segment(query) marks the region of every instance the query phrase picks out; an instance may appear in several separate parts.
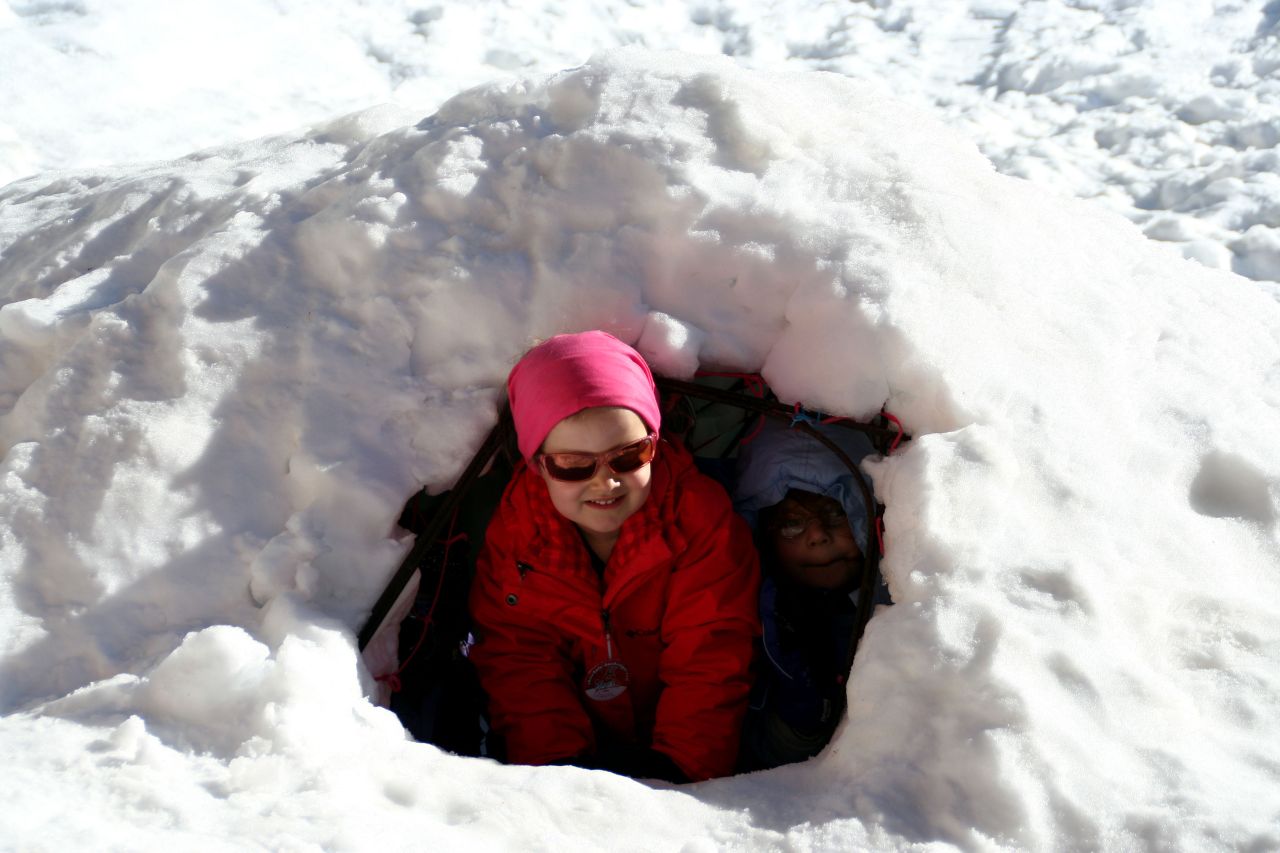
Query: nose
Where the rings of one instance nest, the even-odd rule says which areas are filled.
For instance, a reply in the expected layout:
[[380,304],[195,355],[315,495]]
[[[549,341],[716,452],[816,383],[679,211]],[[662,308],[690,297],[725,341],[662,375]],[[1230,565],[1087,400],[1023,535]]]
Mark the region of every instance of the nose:
[[816,518],[810,518],[805,528],[804,535],[804,540],[807,545],[813,546],[826,545],[830,540],[830,533],[821,521]]
[[620,476],[615,474],[609,466],[605,464],[600,464],[590,482],[591,486],[604,490],[606,492],[611,492],[621,484]]

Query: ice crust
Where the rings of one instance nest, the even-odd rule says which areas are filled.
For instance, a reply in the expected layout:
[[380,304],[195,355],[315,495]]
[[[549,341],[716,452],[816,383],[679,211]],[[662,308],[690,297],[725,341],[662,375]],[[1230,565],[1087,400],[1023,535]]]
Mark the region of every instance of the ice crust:
[[[882,91],[835,74],[751,72],[725,60],[631,49],[552,76],[465,91],[424,120],[390,107],[352,115],[300,134],[211,150],[169,163],[27,179],[0,189],[0,745],[5,760],[0,840],[47,845],[307,849],[521,848],[588,849],[1262,849],[1280,845],[1280,525],[1280,305],[1248,280],[1189,261],[1099,204],[1068,200],[996,171],[965,136]],[[848,717],[829,750],[809,764],[672,791],[573,768],[506,768],[407,742],[393,716],[366,701],[373,689],[354,652],[354,631],[409,544],[393,527],[401,504],[417,487],[448,488],[493,421],[507,369],[530,343],[558,332],[600,327],[638,344],[659,369],[686,377],[696,364],[762,373],[782,398],[862,419],[887,406],[916,438],[903,451],[868,466],[887,512],[884,568],[896,605],[875,615],[853,669]],[[48,803],[75,796],[76,810],[55,816]]]

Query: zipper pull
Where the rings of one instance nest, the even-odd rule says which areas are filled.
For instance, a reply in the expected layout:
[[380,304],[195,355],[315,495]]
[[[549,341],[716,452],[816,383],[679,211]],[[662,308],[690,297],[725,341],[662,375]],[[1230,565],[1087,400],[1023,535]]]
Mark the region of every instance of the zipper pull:
[[594,666],[584,679],[584,691],[588,697],[596,701],[609,701],[627,690],[630,679],[629,673],[625,665],[614,657],[611,636],[611,618],[608,609],[601,609],[602,624],[605,634],[607,653],[607,659]]
[[604,634],[606,642],[606,650],[608,659],[612,660],[614,656],[612,648],[611,635],[611,617],[608,609],[601,609],[602,624],[604,629]]

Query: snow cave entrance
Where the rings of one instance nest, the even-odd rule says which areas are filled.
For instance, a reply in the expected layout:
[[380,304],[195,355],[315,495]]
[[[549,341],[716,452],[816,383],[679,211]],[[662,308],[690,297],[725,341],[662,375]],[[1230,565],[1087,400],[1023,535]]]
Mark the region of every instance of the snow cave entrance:
[[[392,710],[413,737],[460,756],[502,758],[492,750],[484,718],[485,698],[467,654],[472,638],[467,599],[484,532],[519,458],[512,421],[504,406],[493,429],[451,489],[431,496],[425,487],[407,501],[397,524],[415,535],[415,544],[374,606],[358,637],[360,650],[377,684],[375,699]],[[885,508],[876,500],[870,479],[835,431],[861,433],[875,455],[887,456],[909,439],[893,414],[883,412],[864,422],[780,402],[758,375],[699,370],[693,382],[656,376],[662,398],[664,439],[679,441],[693,454],[699,469],[731,490],[739,450],[756,436],[767,421],[787,424],[847,468],[861,493],[867,516],[856,523],[866,525],[861,569],[852,598],[856,606],[841,683],[848,676],[861,636],[877,605],[891,603],[878,568],[884,551],[882,517]],[[832,725],[818,751],[825,749],[834,730]],[[843,705],[836,710],[837,723],[847,712]]]

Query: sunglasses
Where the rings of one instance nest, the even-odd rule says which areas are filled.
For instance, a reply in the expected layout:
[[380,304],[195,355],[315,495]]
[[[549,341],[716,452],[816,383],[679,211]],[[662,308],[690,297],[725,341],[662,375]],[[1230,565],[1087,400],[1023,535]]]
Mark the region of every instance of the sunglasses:
[[842,509],[832,507],[816,513],[790,514],[774,523],[772,530],[783,539],[791,540],[799,537],[806,531],[812,521],[818,521],[825,530],[837,530],[848,527],[848,520]]
[[594,477],[602,462],[615,474],[625,474],[633,472],[650,463],[655,458],[658,438],[656,434],[651,434],[635,442],[598,454],[576,452],[542,453],[537,455],[536,460],[546,474],[556,480],[566,482],[584,482]]

